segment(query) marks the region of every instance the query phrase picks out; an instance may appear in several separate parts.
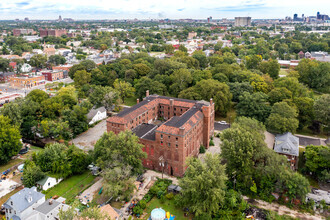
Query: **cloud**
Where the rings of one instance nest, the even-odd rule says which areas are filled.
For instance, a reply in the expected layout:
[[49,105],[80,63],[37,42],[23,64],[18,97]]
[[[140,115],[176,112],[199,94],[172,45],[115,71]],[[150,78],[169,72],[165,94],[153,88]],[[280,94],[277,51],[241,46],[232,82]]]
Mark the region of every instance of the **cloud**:
[[177,11],[182,11],[186,8],[180,8],[182,9],[177,9]]
[[31,3],[28,2],[19,2],[15,4],[19,7],[26,6],[27,6]]

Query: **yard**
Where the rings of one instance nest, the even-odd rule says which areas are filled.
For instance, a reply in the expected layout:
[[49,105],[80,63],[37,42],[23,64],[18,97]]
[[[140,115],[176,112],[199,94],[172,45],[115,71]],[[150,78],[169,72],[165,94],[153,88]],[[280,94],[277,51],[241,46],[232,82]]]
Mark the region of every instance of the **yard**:
[[24,162],[24,160],[30,157],[33,153],[34,152],[36,152],[42,150],[42,148],[31,146],[31,147],[28,153],[21,156],[19,157],[21,158],[17,158],[13,160],[10,160],[7,164],[1,165],[0,166],[0,173],[4,172],[6,170],[23,162]]
[[144,219],[147,220],[150,216],[151,211],[156,208],[161,208],[165,210],[166,212],[170,212],[170,214],[175,216],[175,220],[185,220],[192,219],[193,217],[193,215],[191,214],[187,217],[184,216],[184,213],[182,209],[175,207],[173,198],[172,200],[168,200],[166,199],[164,203],[161,203],[161,201],[155,197],[147,204],[147,208],[145,210],[146,213],[148,213]]
[[78,194],[82,192],[87,188],[94,183],[95,176],[94,176],[88,171],[86,171],[86,172],[80,175],[78,175],[72,176],[62,181],[58,184],[45,192],[46,199],[52,197],[56,195],[66,198],[69,202],[73,200]]

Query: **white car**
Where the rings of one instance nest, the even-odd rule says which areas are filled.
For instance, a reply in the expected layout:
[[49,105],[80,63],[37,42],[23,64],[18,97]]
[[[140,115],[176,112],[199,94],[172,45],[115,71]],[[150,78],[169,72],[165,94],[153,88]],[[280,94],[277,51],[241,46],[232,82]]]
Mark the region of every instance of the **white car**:
[[217,123],[223,124],[227,124],[227,122],[225,121],[220,121]]

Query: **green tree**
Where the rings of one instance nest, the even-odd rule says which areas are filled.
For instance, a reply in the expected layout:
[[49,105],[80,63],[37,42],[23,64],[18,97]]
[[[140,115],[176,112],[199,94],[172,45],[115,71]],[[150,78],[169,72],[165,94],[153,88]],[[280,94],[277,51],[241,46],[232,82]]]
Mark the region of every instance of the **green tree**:
[[80,88],[85,85],[90,83],[91,79],[91,73],[88,72],[84,70],[79,70],[75,72],[74,76],[74,80],[76,87]]
[[308,59],[304,59],[298,63],[297,69],[299,73],[299,81],[307,85],[311,88],[326,92],[330,92],[329,86],[330,84],[330,63],[326,62],[321,62],[313,60]]
[[183,90],[187,88],[188,86],[192,81],[192,77],[190,71],[186,69],[181,69],[174,71],[172,75],[170,76],[172,81],[172,84],[170,88],[173,94],[176,96]]
[[305,164],[307,171],[312,172],[314,176],[318,177],[319,180],[323,180],[325,182],[329,180],[329,175],[330,163],[329,159],[330,155],[330,148],[329,146],[325,146],[319,145],[321,146],[312,145],[310,145],[306,147],[305,153],[304,155],[306,160]]
[[238,115],[240,116],[244,116],[254,118],[258,120],[259,121],[264,122],[269,115],[270,113],[271,108],[268,103],[267,101],[268,97],[266,94],[258,92],[253,94],[251,94],[247,92],[243,92],[243,93],[239,98],[239,102],[237,105],[236,110]]
[[10,60],[0,57],[0,71],[5,72],[7,72],[9,70],[9,66]]
[[193,52],[192,57],[199,61],[199,66],[204,69],[205,68],[208,66],[208,61],[206,56],[203,51],[199,50],[197,50]]
[[34,67],[41,68],[42,68],[46,67],[47,57],[46,55],[36,54],[38,55],[35,55],[30,59],[29,64]]
[[52,64],[58,66],[56,65],[61,65],[62,63],[62,65],[66,63],[66,61],[65,57],[64,57],[60,55],[52,55],[48,58],[48,62]]
[[98,163],[101,168],[111,167],[115,167],[119,164],[123,164],[124,166],[128,166],[132,167],[133,174],[140,173],[142,172],[143,168],[141,159],[145,158],[147,154],[142,151],[143,145],[139,143],[139,138],[127,130],[122,132],[117,135],[112,132],[104,133],[95,145],[94,150],[94,160]]
[[252,93],[253,93],[253,88],[250,83],[246,82],[238,83],[240,82],[237,82],[233,83],[227,83],[230,88],[230,91],[233,96],[232,99],[234,102],[238,102],[239,100],[239,96],[245,92]]
[[328,94],[324,94],[315,101],[314,106],[315,116],[316,120],[319,120],[324,126],[329,128],[330,126],[330,95]]
[[227,177],[225,173],[225,166],[221,164],[221,161],[218,155],[206,154],[204,162],[198,159],[194,158],[189,158],[187,162],[187,169],[183,178],[179,180],[179,184],[182,189],[182,195],[181,199],[185,207],[189,207],[196,216],[206,213],[210,215],[217,213],[220,207],[220,204],[224,202],[226,186]]
[[139,64],[135,64],[134,63],[133,68],[137,73],[140,76],[146,76],[151,70],[151,68],[147,65],[143,63],[137,63]]
[[23,177],[22,181],[25,187],[30,187],[28,188],[35,186],[37,181],[38,181],[45,177],[45,175],[42,171],[39,166],[36,166],[36,164],[34,162],[29,160],[25,160],[24,164],[24,168]]
[[300,84],[297,78],[293,77],[281,77],[274,81],[274,87],[277,88],[283,87],[290,91],[291,91],[292,95],[293,98],[302,96],[306,96],[308,94],[308,90],[304,85]]
[[294,108],[289,106],[286,102],[278,102],[280,103],[275,103],[272,108],[271,113],[267,119],[266,121],[266,125],[267,129],[271,132],[282,134],[286,132],[296,133],[295,132],[298,127],[299,123],[299,122],[297,118],[296,118],[298,114]]
[[296,106],[298,111],[299,129],[301,129],[306,126],[311,124],[314,119],[314,100],[310,98],[306,97],[299,97],[294,100],[295,107]]
[[74,105],[72,110],[70,109],[66,109],[62,111],[62,115],[63,121],[65,121],[69,123],[70,128],[71,128],[74,135],[76,135],[80,134],[88,129],[87,116],[88,110],[84,107],[76,105]]
[[119,198],[122,200],[129,200],[131,196],[131,195],[134,191],[135,187],[134,183],[136,179],[136,177],[132,176],[131,166],[115,166],[117,167],[106,168],[103,173],[103,177],[104,179],[103,184],[103,188],[104,192],[107,196],[115,198]]
[[262,56],[258,55],[249,55],[251,56],[246,56],[245,59],[245,66],[249,69],[257,69],[258,66],[262,60]]
[[199,99],[208,100],[213,99],[215,104],[215,111],[219,114],[223,116],[225,116],[229,110],[230,109],[231,101],[232,96],[229,90],[229,85],[228,87],[225,83],[221,83],[217,81],[212,79],[207,79],[209,80],[203,80],[199,82],[194,86],[185,90],[181,91],[179,95],[180,98],[190,98],[195,97],[198,101]]
[[22,147],[21,140],[20,142],[21,137],[18,128],[12,125],[10,120],[7,116],[0,115],[0,164],[4,164],[8,162],[11,158],[11,157],[15,155],[19,152]]
[[148,89],[150,94],[166,95],[167,91],[166,86],[162,83],[158,81],[153,80],[147,77],[143,77],[136,81],[134,88],[136,89],[136,94],[138,98],[142,99],[146,94],[146,92]]
[[44,91],[37,89],[32,90],[30,93],[28,93],[26,97],[27,99],[31,99],[31,100],[40,104],[40,103],[49,98],[49,95]]
[[273,104],[277,102],[280,102],[287,99],[291,99],[292,97],[292,92],[287,89],[284,87],[278,87],[280,88],[275,88],[268,93],[270,103]]
[[280,66],[277,60],[269,59],[271,60],[266,61],[262,61],[259,65],[258,69],[263,73],[265,74],[269,74],[273,79],[275,79],[279,77]]
[[115,91],[117,91],[119,96],[124,104],[125,101],[125,98],[133,97],[135,90],[130,83],[116,79],[114,83],[114,87]]
[[182,44],[180,44],[178,49],[183,52],[187,53],[188,49]]

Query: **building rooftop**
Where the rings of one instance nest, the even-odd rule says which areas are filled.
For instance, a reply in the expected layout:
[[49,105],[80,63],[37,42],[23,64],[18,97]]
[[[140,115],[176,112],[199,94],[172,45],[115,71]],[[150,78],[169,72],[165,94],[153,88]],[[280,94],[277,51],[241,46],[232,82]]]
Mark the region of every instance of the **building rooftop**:
[[[7,203],[4,203],[4,207],[7,208],[12,208],[12,206],[14,206],[16,211],[22,212],[23,211],[44,197],[44,194],[37,192],[37,188],[35,187],[31,187],[33,188],[25,188],[10,197],[10,199],[5,202]],[[9,200],[13,202],[13,205],[9,204]]]
[[37,211],[41,213],[46,215],[46,214],[50,212],[61,204],[61,203],[57,201],[52,199],[49,199],[35,209]]
[[150,140],[155,140],[155,131],[158,126],[153,124],[148,124],[144,123],[139,125],[132,130],[133,133],[140,138]]
[[279,135],[276,135],[275,140],[274,152],[281,153],[295,156],[299,156],[299,138],[291,134],[293,133],[288,132],[287,133]]

